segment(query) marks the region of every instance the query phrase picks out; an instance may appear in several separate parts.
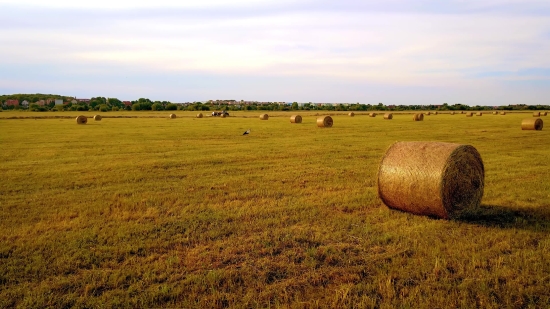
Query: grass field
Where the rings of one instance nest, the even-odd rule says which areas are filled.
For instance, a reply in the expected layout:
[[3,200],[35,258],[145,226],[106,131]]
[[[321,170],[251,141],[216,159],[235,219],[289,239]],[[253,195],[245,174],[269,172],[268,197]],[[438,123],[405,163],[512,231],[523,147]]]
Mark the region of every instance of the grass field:
[[[269,121],[258,120],[261,112],[231,113],[231,118],[194,118],[195,113],[177,111],[177,119],[168,119],[169,112],[103,112],[104,117],[122,116],[139,118],[105,118],[78,126],[73,119],[80,114],[92,117],[92,113],[53,113],[2,112],[0,120],[0,308],[94,308],[99,307],[246,308],[548,308],[550,300],[550,131],[521,131],[521,120],[530,117],[532,113],[473,116],[443,114],[426,116],[423,122],[413,122],[410,114],[394,114],[393,121],[358,113],[353,117],[333,112],[334,128],[317,128],[315,112],[302,113],[303,124],[289,124],[290,113],[270,113]],[[452,221],[422,217],[388,209],[377,197],[376,169],[387,148],[395,141],[439,141],[470,144],[477,148],[485,163],[485,192],[481,208],[477,213]],[[240,135],[247,129],[252,129],[249,136]],[[40,119],[45,116],[69,117]]]

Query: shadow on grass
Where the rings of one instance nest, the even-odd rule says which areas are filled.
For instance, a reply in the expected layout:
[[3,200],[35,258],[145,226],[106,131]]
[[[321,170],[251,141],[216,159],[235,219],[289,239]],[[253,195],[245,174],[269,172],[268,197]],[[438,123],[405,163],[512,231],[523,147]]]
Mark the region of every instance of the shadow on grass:
[[459,221],[488,227],[509,228],[513,228],[543,232],[550,232],[550,208],[542,206],[540,207],[518,207],[491,205],[482,205],[479,209],[464,215],[457,219]]

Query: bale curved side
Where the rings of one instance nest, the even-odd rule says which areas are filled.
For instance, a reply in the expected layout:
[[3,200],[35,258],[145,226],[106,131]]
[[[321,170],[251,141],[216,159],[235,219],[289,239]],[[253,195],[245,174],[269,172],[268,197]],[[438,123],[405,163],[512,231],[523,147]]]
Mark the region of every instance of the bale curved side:
[[79,124],[86,124],[87,122],[87,117],[83,115],[81,115],[76,117],[76,123]]
[[170,114],[169,117],[171,119],[175,119],[177,117],[176,114]]
[[413,121],[423,121],[424,117],[425,116],[421,113],[417,113],[419,114],[414,114],[413,117]]
[[384,115],[384,119],[389,120],[393,119],[393,114],[391,113],[385,113]]
[[491,114],[495,115],[498,115],[498,112],[495,111]]
[[203,114],[201,113],[199,113],[199,115],[198,113],[196,117],[199,118],[203,118]]
[[375,113],[369,113],[369,117],[376,117],[377,114]]
[[538,118],[530,118],[522,120],[521,126],[522,130],[542,130],[543,128],[543,123],[542,119]]
[[466,117],[472,117],[473,115],[473,113],[471,112],[467,112],[466,115]]
[[100,115],[94,115],[93,118],[95,121],[101,121],[102,120],[102,116]]
[[322,116],[324,117],[319,117],[317,120],[317,126],[320,127],[332,127],[333,125],[333,119],[329,116]]
[[477,114],[476,112],[476,116],[481,116],[484,114],[482,112],[478,112]]
[[268,114],[262,114],[259,116],[260,120],[268,120],[269,118]]
[[533,117],[540,117],[541,115],[541,113],[539,112],[534,112],[533,115]]
[[542,111],[541,116],[547,116],[547,112],[543,112]]
[[484,183],[484,167],[481,157],[475,148],[468,145],[434,142],[397,142],[387,150],[379,166],[378,175],[378,194],[381,199],[389,208],[396,209],[420,215],[433,216],[447,219],[456,217],[465,212],[473,210],[479,206],[483,195]]
[[431,113],[430,112],[426,112],[425,115],[430,115]]
[[351,117],[354,117],[355,114],[352,112],[351,111],[348,115]]
[[293,123],[302,123],[302,117],[299,115],[294,115],[290,117],[290,122]]

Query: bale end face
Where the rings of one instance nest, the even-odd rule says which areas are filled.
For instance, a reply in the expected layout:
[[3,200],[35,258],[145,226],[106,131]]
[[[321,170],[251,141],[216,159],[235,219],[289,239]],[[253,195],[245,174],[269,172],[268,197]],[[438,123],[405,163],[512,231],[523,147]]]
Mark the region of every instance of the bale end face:
[[484,188],[484,166],[480,155],[474,147],[467,145],[433,142],[398,142],[389,147],[382,159],[378,172],[378,194],[382,201],[390,208],[421,215],[432,216],[447,219],[454,218],[476,209],[480,204]]
[[76,123],[79,124],[86,124],[87,122],[87,117],[82,115],[78,116],[76,119]]
[[317,120],[317,126],[320,127],[332,127],[333,125],[333,119],[329,116],[322,116],[324,117],[319,117]]
[[543,120],[539,118],[527,118],[529,119],[524,119],[521,124],[522,131],[523,130],[542,130],[543,128]]
[[302,123],[302,117],[299,115],[294,115],[290,117],[290,122],[293,123]]

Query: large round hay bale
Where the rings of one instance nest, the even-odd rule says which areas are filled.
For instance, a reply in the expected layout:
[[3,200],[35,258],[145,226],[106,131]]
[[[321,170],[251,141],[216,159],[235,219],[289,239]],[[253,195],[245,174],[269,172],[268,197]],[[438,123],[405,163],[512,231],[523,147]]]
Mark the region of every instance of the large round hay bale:
[[482,112],[478,112],[477,114],[476,112],[476,116],[481,116],[484,114]]
[[322,116],[317,119],[317,126],[320,127],[332,127],[333,125],[333,119],[329,116]]
[[94,115],[93,118],[95,121],[101,121],[102,120],[102,116],[100,115]]
[[541,116],[547,116],[547,112],[543,112],[542,111]]
[[466,115],[466,117],[472,117],[473,115],[473,113],[471,112],[467,112]]
[[389,120],[393,119],[393,114],[391,113],[385,113],[384,115],[384,119]]
[[388,207],[420,215],[433,216],[446,219],[453,218],[464,212],[477,208],[480,204],[483,195],[484,185],[484,166],[480,155],[474,146],[449,143],[433,142],[396,142],[388,149],[380,164],[378,172],[378,194],[381,199]]
[[375,113],[369,113],[369,117],[376,117],[377,114]]
[[176,114],[170,114],[169,117],[171,119],[175,119],[176,118]]
[[352,112],[351,111],[348,115],[351,117],[354,117],[355,114]]
[[521,126],[522,130],[542,130],[543,128],[543,120],[539,118],[530,118],[522,120]]
[[86,124],[87,122],[87,118],[88,117],[81,115],[77,117],[76,118],[76,123],[79,124]]
[[424,117],[425,116],[421,113],[416,113],[418,114],[414,114],[413,117],[413,121],[423,121]]
[[200,113],[195,116],[198,118],[203,118],[203,114],[201,113]]
[[540,117],[541,113],[539,112],[534,112],[533,115],[533,117]]
[[268,114],[262,114],[259,116],[260,120],[268,120],[269,118]]
[[500,112],[500,115],[506,115],[506,112],[502,111],[504,112]]
[[292,115],[290,118],[290,122],[293,123],[302,123],[302,117],[299,115]]

